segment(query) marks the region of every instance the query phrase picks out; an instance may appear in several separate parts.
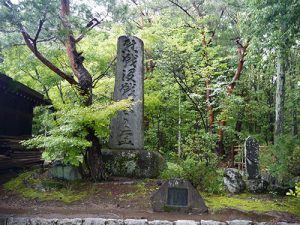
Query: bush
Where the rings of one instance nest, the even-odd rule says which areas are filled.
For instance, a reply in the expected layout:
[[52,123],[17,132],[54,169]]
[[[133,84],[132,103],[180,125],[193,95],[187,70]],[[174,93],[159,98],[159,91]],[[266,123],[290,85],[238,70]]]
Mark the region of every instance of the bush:
[[300,168],[299,164],[300,158],[300,141],[290,136],[283,136],[278,139],[277,144],[271,146],[265,151],[263,155],[261,155],[261,160],[262,168],[268,171],[279,183],[289,185],[294,185],[294,176],[300,176]]
[[165,179],[178,178],[182,178],[190,181],[193,185],[195,187],[203,191],[211,193],[219,193],[223,191],[223,172],[217,169],[218,167],[218,162],[217,157],[212,151],[215,146],[215,141],[214,136],[208,134],[203,135],[190,137],[187,141],[185,145],[183,145],[183,153],[182,155],[183,159],[177,159],[175,163],[167,162],[167,168],[163,172],[161,176]]
[[292,196],[300,198],[300,182],[297,182],[295,186],[295,191],[294,191],[290,189],[289,192],[286,193],[286,195]]

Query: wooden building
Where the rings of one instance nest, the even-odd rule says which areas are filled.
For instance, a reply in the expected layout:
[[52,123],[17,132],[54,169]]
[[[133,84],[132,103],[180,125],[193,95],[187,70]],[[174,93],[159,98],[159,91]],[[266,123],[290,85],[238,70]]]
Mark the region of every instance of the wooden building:
[[20,83],[1,73],[0,74],[0,170],[11,168],[22,168],[30,166],[37,163],[42,163],[40,158],[41,152],[38,150],[26,150],[19,142],[22,140],[28,139],[32,134],[32,130],[33,108],[38,105],[41,105],[46,103],[41,94]]

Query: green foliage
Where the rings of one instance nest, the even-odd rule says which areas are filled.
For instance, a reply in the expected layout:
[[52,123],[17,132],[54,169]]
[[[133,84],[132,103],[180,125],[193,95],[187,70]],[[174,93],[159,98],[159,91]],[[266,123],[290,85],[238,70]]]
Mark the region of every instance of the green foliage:
[[[60,201],[69,204],[73,202],[81,200],[88,196],[88,192],[80,190],[80,191],[76,190],[76,184],[68,183],[62,181],[58,181],[45,178],[39,179],[41,178],[34,178],[33,175],[34,171],[31,171],[20,174],[18,177],[14,178],[3,185],[5,189],[16,192],[25,198],[34,199],[41,201]],[[35,189],[28,187],[26,187],[24,183],[32,185],[47,187],[52,190],[43,191]]]
[[295,191],[291,190],[288,190],[290,191],[286,193],[286,195],[291,196],[297,197],[300,198],[300,182],[297,182],[295,186]]
[[299,165],[300,153],[300,143],[299,139],[294,138],[290,136],[286,135],[279,138],[278,142],[274,145],[265,150],[264,151],[261,157],[261,161],[262,169],[265,169],[279,181],[285,184],[293,184],[293,180],[294,176],[299,175],[300,171]]
[[176,178],[183,178],[188,180],[196,187],[203,191],[211,193],[219,193],[223,191],[223,174],[222,170],[217,170],[218,164],[217,156],[211,151],[215,146],[216,141],[214,135],[207,134],[203,134],[191,137],[183,147],[183,159],[179,159],[174,163],[167,163],[167,169],[162,173],[161,177],[165,179]]
[[64,160],[65,163],[69,163],[77,166],[82,159],[81,157],[86,149],[92,145],[87,139],[87,136],[89,132],[89,129],[93,129],[98,138],[103,139],[107,138],[109,134],[109,126],[110,120],[119,110],[129,110],[131,105],[131,100],[127,99],[107,105],[96,103],[89,107],[85,107],[78,105],[66,105],[61,109],[52,114],[52,121],[49,121],[49,117],[45,117],[44,123],[46,124],[52,123],[52,126],[48,127],[44,134],[38,135],[31,139],[23,142],[26,146],[46,149],[43,153],[43,157],[49,160],[60,159]]

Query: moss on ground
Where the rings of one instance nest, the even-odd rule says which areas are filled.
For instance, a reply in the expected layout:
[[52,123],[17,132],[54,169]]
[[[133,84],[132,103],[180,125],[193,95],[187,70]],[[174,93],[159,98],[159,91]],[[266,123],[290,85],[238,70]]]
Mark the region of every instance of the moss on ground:
[[[33,171],[29,171],[31,172],[26,172],[21,174],[17,177],[9,181],[2,186],[7,190],[13,191],[18,193],[23,197],[31,199],[35,199],[41,201],[60,201],[64,203],[69,204],[73,202],[81,200],[89,195],[87,191],[78,191],[80,185],[78,183],[55,180],[47,178],[33,178]],[[42,187],[46,187],[50,190],[42,190],[44,189],[39,190],[26,186],[25,183],[29,183],[31,185],[39,185]]]
[[[31,171],[20,174],[17,178],[15,178],[4,184],[4,188],[18,193],[25,198],[36,199],[42,201],[60,201],[67,204],[81,200],[95,193],[99,193],[101,189],[97,186],[98,192],[92,183],[82,181],[74,182],[69,182],[42,177],[34,178],[33,174],[36,173]],[[222,194],[224,195],[215,195],[206,193],[202,193],[207,206],[212,210],[218,210],[228,208],[235,208],[245,211],[268,212],[273,211],[284,212],[298,216],[300,216],[300,198],[291,197],[289,196],[283,197],[277,196],[273,196],[269,194],[253,194],[247,193],[236,195]],[[153,180],[146,179],[144,180],[132,185],[129,192],[124,190],[124,192],[120,191],[120,195],[118,195],[119,200],[124,200],[137,201],[140,199],[148,199],[157,188],[157,184]],[[38,190],[28,187],[24,184],[26,182],[32,185],[41,185],[48,188],[46,191]],[[112,198],[116,197],[110,192],[102,192],[108,194]]]
[[291,197],[274,197],[269,195],[263,194],[255,194],[243,193],[245,194],[233,195],[215,195],[203,194],[207,207],[213,210],[217,210],[225,208],[235,208],[246,211],[266,212],[275,211],[282,212],[286,212],[300,217],[300,199]]

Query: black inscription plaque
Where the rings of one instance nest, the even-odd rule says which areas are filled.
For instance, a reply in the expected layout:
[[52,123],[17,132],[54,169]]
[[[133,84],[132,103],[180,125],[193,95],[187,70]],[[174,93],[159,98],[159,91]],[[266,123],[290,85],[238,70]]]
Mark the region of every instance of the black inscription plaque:
[[168,191],[167,204],[171,206],[187,206],[188,204],[188,189],[182,188],[168,188]]

